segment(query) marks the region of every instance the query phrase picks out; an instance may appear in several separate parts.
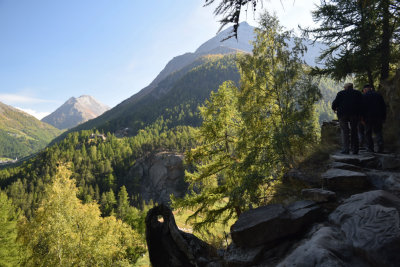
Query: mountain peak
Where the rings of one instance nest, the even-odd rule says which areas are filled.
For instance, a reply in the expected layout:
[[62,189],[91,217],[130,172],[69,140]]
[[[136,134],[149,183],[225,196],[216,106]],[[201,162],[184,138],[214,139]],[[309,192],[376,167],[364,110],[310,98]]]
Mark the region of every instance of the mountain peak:
[[95,98],[89,95],[82,95],[77,98],[78,99],[93,99]]
[[66,129],[74,127],[77,125],[97,117],[109,109],[109,107],[103,104],[98,101],[93,97],[89,95],[82,95],[77,98],[73,97],[69,98],[66,102],[55,111],[49,115],[43,118],[42,121],[46,122],[60,129]]
[[238,37],[237,39],[233,37],[228,39],[225,39],[231,35],[233,28],[234,27],[230,27],[222,31],[214,37],[209,40],[201,45],[195,52],[197,54],[205,54],[217,47],[221,46],[229,48],[243,51],[248,52],[252,52],[252,46],[249,42],[255,39],[254,27],[250,25],[246,22],[240,22],[238,30]]

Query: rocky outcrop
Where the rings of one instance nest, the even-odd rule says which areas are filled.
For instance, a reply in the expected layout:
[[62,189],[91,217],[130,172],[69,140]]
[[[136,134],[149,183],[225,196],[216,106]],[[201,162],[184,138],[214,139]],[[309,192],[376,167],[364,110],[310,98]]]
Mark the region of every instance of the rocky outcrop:
[[[286,206],[279,204],[272,204],[244,212],[231,227],[232,242],[225,251],[220,251],[218,261],[214,256],[202,254],[198,257],[208,264],[203,266],[346,266],[398,266],[400,258],[400,169],[397,164],[398,156],[387,154],[372,154],[361,151],[360,155],[344,155],[335,154],[331,156],[330,168],[320,176],[321,183],[327,180],[335,181],[332,191],[319,188],[306,189],[302,190],[302,196],[308,200],[298,201]],[[353,191],[359,191],[356,195]]]
[[130,170],[124,182],[128,185],[128,190],[134,192],[138,192],[142,200],[147,202],[151,200],[158,203],[169,203],[171,194],[177,197],[183,197],[187,189],[187,185],[184,181],[184,171],[183,160],[184,156],[182,154],[170,152],[161,152],[138,160]]
[[329,220],[341,230],[350,246],[355,250],[372,265],[379,266],[397,266],[400,261],[400,227],[399,223],[400,213],[400,199],[385,191],[377,190],[351,196],[329,216]]

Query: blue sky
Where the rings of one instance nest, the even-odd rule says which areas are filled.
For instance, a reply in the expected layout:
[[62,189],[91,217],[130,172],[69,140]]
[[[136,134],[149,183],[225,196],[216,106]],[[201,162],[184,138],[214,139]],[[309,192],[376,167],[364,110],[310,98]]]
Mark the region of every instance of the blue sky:
[[[0,101],[29,112],[39,118],[53,111],[69,98],[87,94],[112,107],[134,94],[151,82],[172,57],[188,52],[193,52],[201,44],[214,36],[220,27],[213,13],[214,6],[203,8],[204,0],[155,0],[151,1],[125,0],[0,0]],[[297,24],[306,25],[312,23],[310,12],[314,0],[282,0],[282,5],[279,0],[265,1],[263,6],[276,11],[283,25],[289,28],[296,28]],[[249,12],[242,20],[247,19],[251,25],[255,25],[253,13]]]

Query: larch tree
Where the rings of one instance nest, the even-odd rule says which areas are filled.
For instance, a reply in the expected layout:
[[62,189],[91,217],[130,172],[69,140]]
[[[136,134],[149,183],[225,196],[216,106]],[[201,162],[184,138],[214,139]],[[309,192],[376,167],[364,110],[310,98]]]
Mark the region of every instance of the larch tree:
[[20,251],[21,247],[17,241],[17,227],[18,213],[16,209],[13,205],[11,200],[7,196],[4,192],[0,191],[0,266],[9,267],[14,266],[18,266],[21,258]]
[[104,218],[100,217],[100,210],[96,203],[83,204],[76,196],[78,191],[73,180],[69,179],[70,172],[65,167],[60,167],[53,183],[46,187],[45,194],[38,208],[30,220],[22,220],[19,224],[18,238],[27,250],[28,254],[24,263],[25,266],[114,266],[133,264],[145,250],[144,245],[140,241],[139,235],[126,224],[112,216]]
[[399,12],[400,14],[400,1],[396,0],[359,0],[355,1],[343,0],[321,0],[321,3],[313,13],[313,19],[318,25],[317,27],[304,29],[304,36],[310,37],[327,45],[327,49],[324,50],[320,56],[320,60],[325,66],[321,69],[317,68],[313,70],[315,74],[325,74],[339,80],[350,74],[355,74],[358,80],[372,84],[387,79],[392,69],[396,67],[400,58],[400,48],[398,36],[400,25]]
[[240,161],[239,156],[236,151],[239,133],[242,123],[240,116],[237,109],[238,89],[233,82],[228,81],[222,84],[216,93],[211,93],[210,100],[205,102],[204,106],[200,107],[200,111],[203,121],[196,136],[201,145],[187,152],[186,157],[187,163],[192,165],[197,170],[194,172],[186,172],[186,180],[189,184],[189,188],[192,193],[186,195],[184,199],[174,199],[176,207],[188,207],[196,209],[190,219],[194,219],[198,216],[205,216],[204,220],[200,221],[194,225],[196,229],[216,221],[220,219],[225,220],[229,219],[235,212],[240,215],[241,209],[241,200],[230,195],[234,188],[238,185],[240,178],[235,169],[236,163]]
[[314,105],[320,98],[319,90],[308,75],[305,65],[300,58],[305,49],[299,40],[295,40],[294,46],[289,49],[290,32],[283,32],[276,18],[266,13],[261,18],[260,27],[256,32],[253,53],[242,56],[238,63],[241,75],[240,90],[233,83],[224,83],[216,93],[211,94],[210,100],[200,109],[203,121],[198,133],[201,144],[187,153],[186,158],[188,162],[193,164],[194,172],[186,172],[186,178],[190,185],[191,192],[183,199],[174,199],[175,207],[188,207],[194,209],[194,214],[188,219],[195,219],[195,229],[219,221],[225,222],[253,206],[257,206],[268,201],[268,189],[273,183],[281,178],[284,171],[296,164],[297,155],[302,153],[309,145],[317,140],[317,131],[318,123]]
[[[276,17],[264,13],[260,19],[260,25],[256,32],[256,38],[252,54],[245,55],[239,62],[239,66],[241,77],[241,86],[238,103],[244,126],[241,130],[238,145],[243,160],[239,167],[242,174],[242,183],[235,189],[238,195],[245,195],[240,192],[247,192],[250,203],[254,206],[269,200],[269,187],[280,179],[284,172],[295,165],[305,149],[317,140],[318,123],[314,105],[320,98],[319,88],[313,82],[301,57],[305,50],[300,39],[293,37],[290,32],[284,32]],[[289,42],[294,42],[291,48]]]

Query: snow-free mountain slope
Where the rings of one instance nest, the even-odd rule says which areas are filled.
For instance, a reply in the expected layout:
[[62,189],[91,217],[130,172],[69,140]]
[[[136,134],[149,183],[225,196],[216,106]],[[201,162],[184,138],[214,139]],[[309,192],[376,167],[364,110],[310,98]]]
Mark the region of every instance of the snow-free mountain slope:
[[49,115],[43,118],[42,121],[52,125],[59,129],[68,129],[76,126],[79,124],[95,118],[102,114],[109,109],[109,107],[99,102],[91,96],[87,95],[83,95],[77,98],[73,97],[69,99],[61,106],[55,111]]

